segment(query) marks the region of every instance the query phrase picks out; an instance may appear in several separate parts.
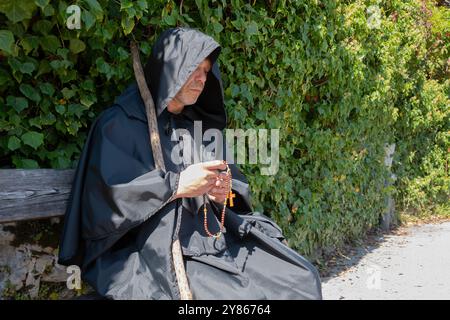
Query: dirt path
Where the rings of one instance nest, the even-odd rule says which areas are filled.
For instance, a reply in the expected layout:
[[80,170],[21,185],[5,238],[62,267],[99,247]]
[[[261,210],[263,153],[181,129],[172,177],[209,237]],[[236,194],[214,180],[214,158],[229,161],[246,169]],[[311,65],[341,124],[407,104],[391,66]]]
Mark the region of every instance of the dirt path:
[[437,224],[427,224],[405,228],[400,234],[382,236],[376,245],[356,249],[355,254],[344,260],[344,266],[337,267],[332,272],[330,277],[322,279],[323,285],[323,299],[450,299],[450,221]]

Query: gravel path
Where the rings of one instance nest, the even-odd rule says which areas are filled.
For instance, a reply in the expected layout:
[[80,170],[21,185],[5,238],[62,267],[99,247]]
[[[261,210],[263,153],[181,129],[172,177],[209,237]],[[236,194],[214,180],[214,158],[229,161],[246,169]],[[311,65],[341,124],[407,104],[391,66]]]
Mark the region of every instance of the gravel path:
[[347,270],[341,271],[343,267],[336,267],[331,276],[322,280],[323,295],[324,299],[390,299],[450,299],[450,221],[438,224],[428,224],[404,228],[405,232],[395,235],[384,235],[377,245],[366,248],[358,248],[355,254],[345,259],[344,266]]

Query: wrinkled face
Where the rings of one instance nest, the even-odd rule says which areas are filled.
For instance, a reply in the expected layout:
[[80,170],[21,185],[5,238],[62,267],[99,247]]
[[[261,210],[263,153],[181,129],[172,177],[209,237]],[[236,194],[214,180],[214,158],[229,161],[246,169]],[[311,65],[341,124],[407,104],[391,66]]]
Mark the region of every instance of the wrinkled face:
[[187,80],[186,82],[176,95],[168,106],[169,111],[177,113],[180,112],[185,105],[191,105],[195,103],[203,90],[206,82],[207,77],[207,73],[210,71],[212,66],[209,58],[204,59],[196,69]]

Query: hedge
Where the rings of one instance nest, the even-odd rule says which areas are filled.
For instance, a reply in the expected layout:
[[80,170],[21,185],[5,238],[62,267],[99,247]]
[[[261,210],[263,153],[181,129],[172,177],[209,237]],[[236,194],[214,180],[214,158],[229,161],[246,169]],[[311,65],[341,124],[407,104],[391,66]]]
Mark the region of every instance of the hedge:
[[[5,0],[0,3],[0,166],[4,168],[75,168],[90,125],[99,112],[110,106],[113,100],[133,79],[129,45],[130,40],[138,40],[143,59],[149,56],[152,43],[164,29],[175,26],[195,27],[214,37],[224,47],[219,60],[224,82],[225,96],[230,128],[280,128],[280,168],[276,176],[262,176],[256,165],[241,166],[251,184],[255,208],[271,216],[284,230],[292,247],[311,258],[317,259],[323,252],[341,247],[347,241],[358,238],[377,224],[384,209],[386,196],[392,191],[404,207],[423,208],[425,204],[448,205],[448,150],[449,146],[448,48],[448,9],[413,0],[369,1],[356,0],[254,1],[191,1],[117,1],[87,0],[70,2],[42,0]],[[384,187],[389,174],[384,164],[384,143],[397,143],[393,169],[399,178],[393,189]],[[72,3],[81,7],[81,29],[68,29],[66,23],[71,14],[65,11]],[[441,43],[432,47],[439,34]]]

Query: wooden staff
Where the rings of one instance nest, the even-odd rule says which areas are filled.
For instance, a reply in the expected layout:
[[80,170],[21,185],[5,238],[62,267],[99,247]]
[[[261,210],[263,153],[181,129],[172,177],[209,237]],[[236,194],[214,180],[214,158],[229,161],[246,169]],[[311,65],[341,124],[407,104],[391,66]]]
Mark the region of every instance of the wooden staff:
[[[156,111],[154,102],[150,91],[146,82],[140,58],[138,46],[135,42],[131,42],[131,49],[134,73],[140,93],[145,105],[149,131],[150,141],[156,168],[166,172],[165,167],[158,128]],[[183,261],[183,257],[179,239],[177,238],[172,244],[172,252],[173,266],[175,270],[177,282],[180,294],[182,300],[192,300],[192,294],[190,290]]]

